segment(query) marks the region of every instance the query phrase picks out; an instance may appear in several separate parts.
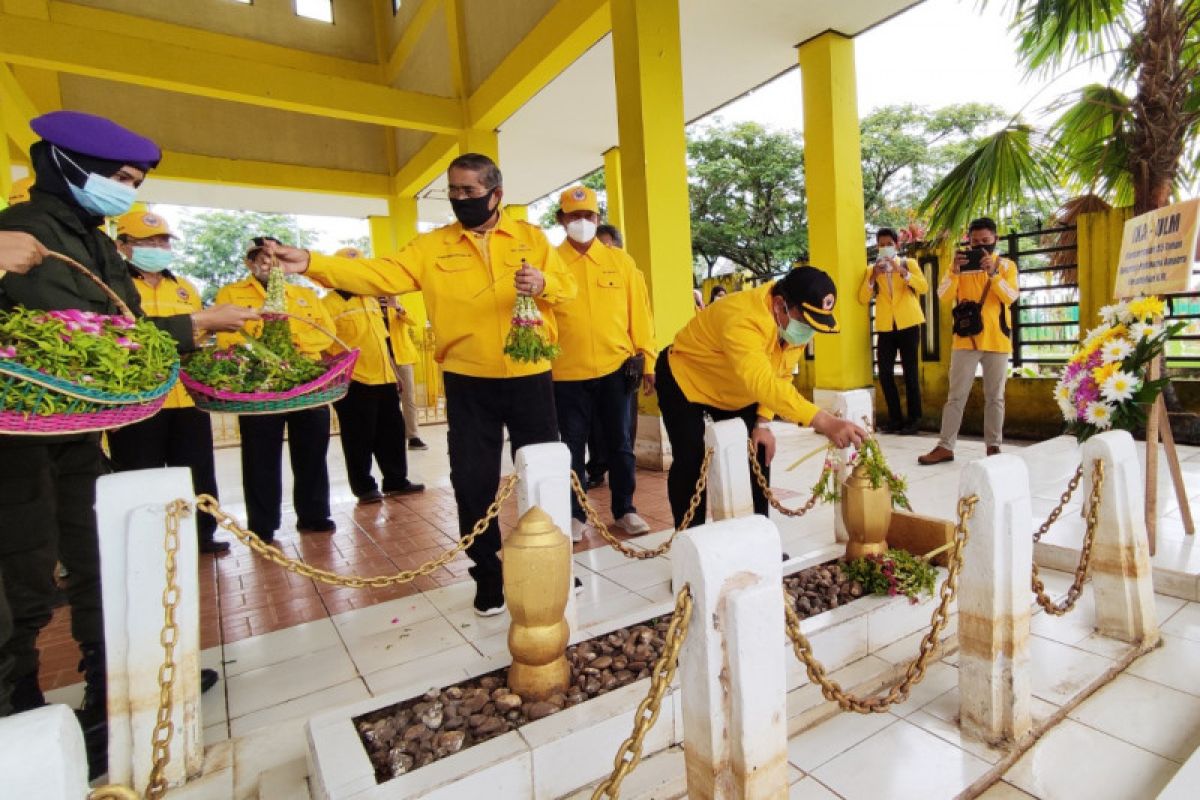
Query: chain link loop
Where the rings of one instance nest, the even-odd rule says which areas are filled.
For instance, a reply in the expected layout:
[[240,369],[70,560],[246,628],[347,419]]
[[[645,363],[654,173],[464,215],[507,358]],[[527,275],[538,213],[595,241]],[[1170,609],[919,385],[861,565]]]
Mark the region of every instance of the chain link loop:
[[571,486],[588,520],[610,546],[628,558],[642,560],[655,558],[664,554],[670,550],[677,535],[690,526],[706,489],[710,465],[714,452],[713,448],[708,448],[705,453],[699,477],[687,509],[680,524],[665,543],[652,550],[646,550],[629,546],[615,536],[601,520],[597,511],[591,503],[579,477],[573,470],[571,473]]
[[1032,537],[1035,544],[1039,541],[1054,523],[1058,520],[1066,506],[1070,501],[1078,487],[1083,475],[1083,465],[1081,464],[1077,469],[1068,484],[1067,488],[1062,494],[1059,502]]
[[[814,491],[812,495],[803,506],[797,509],[790,509],[783,505],[776,497],[761,466],[758,462],[756,447],[754,441],[748,441],[747,446],[750,468],[759,487],[770,506],[783,515],[796,518],[802,517],[814,508],[820,501],[818,494]],[[827,464],[818,477],[816,484],[818,487],[832,469]]]
[[276,545],[266,543],[254,532],[241,527],[235,518],[223,511],[217,500],[210,495],[202,494],[197,499],[197,508],[212,515],[221,527],[230,532],[255,553],[295,574],[330,585],[359,589],[364,588],[384,588],[392,585],[408,583],[419,577],[428,575],[447,564],[485,532],[490,522],[498,516],[502,505],[511,495],[518,481],[518,476],[514,474],[505,479],[483,518],[476,522],[471,532],[461,538],[455,546],[437,558],[414,569],[402,571],[391,575],[366,576],[344,575],[312,566],[301,560],[288,557]]
[[938,645],[941,633],[949,619],[949,608],[956,595],[958,579],[963,560],[963,551],[969,535],[967,522],[971,519],[979,496],[974,495],[958,500],[958,519],[948,573],[939,590],[940,600],[931,617],[931,629],[922,639],[917,657],[907,667],[904,678],[881,697],[859,698],[845,691],[839,683],[827,676],[824,666],[816,659],[811,644],[801,631],[799,617],[785,592],[784,600],[787,633],[792,643],[795,654],[805,666],[810,680],[821,688],[822,694],[827,700],[834,701],[844,710],[865,714],[886,712],[893,704],[903,702],[907,699],[912,688],[924,678],[930,659]]
[[[1081,597],[1089,568],[1098,523],[1102,489],[1105,479],[1103,462],[1098,459],[1093,462],[1092,483],[1086,510],[1086,529],[1081,549],[1080,560],[1075,572],[1073,580],[1063,601],[1056,604],[1046,591],[1036,561],[1032,564],[1032,573],[1031,586],[1037,602],[1048,614],[1055,616],[1063,616],[1072,611]],[[1044,528],[1048,528],[1062,506],[1051,515]],[[1082,471],[1082,465],[1071,483],[1076,486]],[[1074,485],[1068,491],[1074,491]]]
[[690,585],[685,585],[677,595],[674,609],[662,653],[651,669],[651,685],[649,691],[636,710],[632,733],[619,747],[614,760],[614,767],[610,776],[598,785],[591,797],[596,800],[606,797],[618,799],[621,782],[639,765],[642,754],[644,738],[659,716],[663,700],[674,678],[680,649],[687,635],[693,604]]

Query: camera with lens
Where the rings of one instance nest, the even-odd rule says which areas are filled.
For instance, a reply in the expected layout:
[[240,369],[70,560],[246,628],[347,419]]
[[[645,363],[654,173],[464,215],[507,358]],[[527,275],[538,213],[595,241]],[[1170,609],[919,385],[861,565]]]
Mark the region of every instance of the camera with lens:
[[960,272],[979,271],[982,269],[982,261],[986,252],[982,249],[973,248],[966,250],[960,250],[958,253],[967,259],[967,263],[960,266]]

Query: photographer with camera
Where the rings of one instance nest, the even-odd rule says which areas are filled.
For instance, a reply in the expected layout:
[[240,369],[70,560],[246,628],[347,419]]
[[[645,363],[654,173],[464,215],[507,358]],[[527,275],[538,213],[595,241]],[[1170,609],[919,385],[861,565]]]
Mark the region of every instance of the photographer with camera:
[[952,297],[954,340],[950,364],[947,400],[943,409],[939,441],[935,449],[917,458],[920,464],[929,465],[952,461],[963,412],[978,366],[982,366],[984,397],[984,436],[987,456],[999,454],[1003,428],[1005,384],[1012,347],[1010,305],[1019,297],[1018,272],[1015,263],[996,254],[997,228],[993,219],[982,217],[970,222],[966,249],[957,251],[949,271],[938,287],[938,298]]

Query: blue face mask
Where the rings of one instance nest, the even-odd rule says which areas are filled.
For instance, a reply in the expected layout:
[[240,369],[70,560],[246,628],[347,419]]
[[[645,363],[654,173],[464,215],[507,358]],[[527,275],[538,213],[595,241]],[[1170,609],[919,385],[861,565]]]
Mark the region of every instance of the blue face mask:
[[[118,216],[127,212],[133,205],[137,197],[137,190],[110,178],[94,173],[87,172],[58,149],[54,148],[55,160],[62,159],[87,176],[82,188],[68,180],[67,184],[73,197],[85,210],[100,216]],[[62,169],[62,164],[59,160],[59,168]]]
[[789,322],[786,328],[779,328],[780,337],[784,341],[793,346],[804,346],[808,344],[816,333],[815,329],[805,323],[790,317]]
[[130,260],[136,268],[145,272],[159,273],[169,267],[173,261],[174,255],[171,250],[157,247],[133,246]]

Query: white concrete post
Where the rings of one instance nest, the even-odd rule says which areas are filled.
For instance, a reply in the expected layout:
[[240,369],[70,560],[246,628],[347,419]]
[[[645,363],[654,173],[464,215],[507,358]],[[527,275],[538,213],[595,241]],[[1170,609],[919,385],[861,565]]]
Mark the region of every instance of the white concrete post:
[[[517,486],[518,518],[535,505],[545,511],[566,537],[571,541],[571,460],[569,448],[564,443],[544,443],[524,447],[518,450],[514,462],[519,480]],[[569,577],[570,587],[565,617],[572,633],[578,632],[574,580],[574,561],[572,557]]]
[[1090,496],[1093,463],[1097,458],[1103,462],[1104,474],[1098,521],[1091,562],[1092,585],[1095,593],[1096,625],[1102,635],[1128,642],[1138,642],[1148,646],[1154,645],[1159,637],[1144,507],[1143,484],[1134,440],[1127,431],[1109,431],[1093,437],[1084,443],[1081,456],[1085,480],[1080,489],[1085,499]]
[[690,584],[693,601],[693,614],[679,660],[688,797],[694,800],[754,800],[787,796],[786,668],[780,639],[784,624],[780,538],[774,523],[762,517],[751,516],[704,525],[681,534],[672,551],[674,591]]
[[[873,390],[861,389],[842,391],[815,389],[814,394],[814,402],[827,412],[851,421],[860,426],[864,426],[864,419],[873,425],[874,418],[873,405],[874,395]],[[835,538],[836,542],[846,542],[850,538],[840,511],[840,499],[834,502]],[[849,476],[850,468],[846,465],[854,448],[843,448],[840,453],[842,465],[836,477],[838,486]]]
[[732,419],[705,425],[705,447],[715,449],[710,466],[707,487],[707,518],[713,521],[753,515],[754,511],[751,491],[752,479],[749,466],[747,448],[749,439],[745,423],[740,419]]
[[55,704],[0,718],[0,774],[3,784],[3,796],[13,798],[37,798],[41,800],[79,800],[88,794],[87,759],[82,733],[72,710],[65,705]]
[[1032,565],[1032,515],[1026,464],[1016,455],[1000,455],[972,462],[961,473],[959,497],[979,496],[970,521],[957,601],[958,614],[960,714],[963,733],[998,746],[1020,741],[1031,732],[1030,609],[1030,580]]
[[[109,782],[142,787],[147,784],[152,766],[151,741],[159,703],[158,673],[163,660],[161,633],[164,621],[162,598],[165,585],[165,508],[175,498],[195,503],[190,471],[186,467],[125,472],[101,477],[97,484],[97,519],[99,535],[107,664],[109,735]],[[173,723],[175,731],[166,776],[171,786],[178,786],[203,771],[203,746],[199,676],[199,620],[198,553],[194,510],[181,519],[176,565],[180,598],[175,615],[178,631],[174,653]]]

